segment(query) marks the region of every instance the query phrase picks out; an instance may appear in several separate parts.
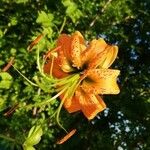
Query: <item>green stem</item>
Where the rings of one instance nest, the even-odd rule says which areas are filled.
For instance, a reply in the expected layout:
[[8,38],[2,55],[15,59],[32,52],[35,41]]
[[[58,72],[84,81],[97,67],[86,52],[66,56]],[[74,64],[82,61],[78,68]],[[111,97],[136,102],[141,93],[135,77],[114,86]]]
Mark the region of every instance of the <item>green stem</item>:
[[57,123],[60,127],[61,128],[67,133],[67,131],[61,124],[59,120],[59,118],[60,112],[65,100],[66,100],[66,98],[68,95],[68,91],[67,91],[62,100],[61,101],[61,102],[56,112],[56,119]]
[[52,73],[53,69],[54,65],[53,67],[54,63],[54,56],[52,56],[52,61],[50,71],[50,77],[52,77]]
[[39,86],[31,81],[26,77],[16,68],[12,65],[12,66],[22,77],[32,85],[37,87]]
[[69,83],[73,81],[73,82],[79,78],[79,75],[77,74],[72,74],[74,75],[69,75],[69,77],[66,77],[61,79],[55,80],[57,81],[55,85],[58,86],[64,85]]
[[52,78],[52,76],[48,77],[44,74],[43,69],[44,65],[46,61],[47,60],[43,60],[42,65],[40,63],[40,55],[39,46],[37,46],[37,66],[39,71],[42,76],[43,77],[50,81]]
[[68,84],[66,93],[65,94],[62,100],[61,101],[61,102],[57,110],[56,111],[56,120],[58,125],[67,133],[66,129],[62,126],[59,120],[59,117],[61,109],[67,97],[68,98],[71,100],[77,87],[76,84],[78,84],[78,81],[79,77],[80,76],[76,75],[72,77],[70,83],[71,84]]
[[66,18],[65,16],[61,27],[59,31],[59,34],[61,34],[61,32],[62,32],[64,27],[66,23]]
[[8,141],[10,141],[21,145],[21,142],[20,144],[17,140],[16,142],[16,139],[6,136],[2,134],[0,134],[0,138],[2,138]]
[[38,103],[28,105],[24,106],[24,107],[28,109],[33,107],[37,107],[43,105],[45,105],[56,99],[58,97],[64,92],[66,92],[64,91],[68,88],[63,88],[65,89],[61,91],[57,94],[51,98],[45,101]]

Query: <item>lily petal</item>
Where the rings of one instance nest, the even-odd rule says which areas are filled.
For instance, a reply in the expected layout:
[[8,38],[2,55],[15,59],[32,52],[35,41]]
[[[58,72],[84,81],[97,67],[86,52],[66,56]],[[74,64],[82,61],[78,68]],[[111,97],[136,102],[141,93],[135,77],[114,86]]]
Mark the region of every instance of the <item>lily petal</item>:
[[116,58],[118,53],[118,47],[116,46],[110,46],[108,45],[105,50],[101,53],[100,53],[92,60],[91,61],[90,65],[89,63],[89,68],[97,68],[95,67],[104,68],[109,68],[112,64]]
[[81,109],[84,115],[90,120],[94,118],[99,112],[103,111],[106,107],[105,103],[103,101],[100,96],[95,96],[94,94],[86,93],[84,90],[80,89],[81,90],[77,90],[79,91],[75,93],[78,95],[78,96]]
[[71,37],[65,34],[64,34],[60,35],[60,36],[57,41],[57,47],[60,47],[58,51],[56,52],[58,52],[58,56],[60,63],[60,65],[63,71],[65,72],[69,72],[73,71],[72,63],[71,58]]
[[[64,104],[65,109],[70,113],[71,113],[81,110],[79,103],[79,101],[77,97],[75,96],[74,96],[70,99],[65,99]],[[60,98],[63,99],[63,97],[61,94]]]
[[65,34],[61,34],[57,41],[57,46],[59,47],[60,45],[61,48],[58,52],[59,57],[63,58],[64,57],[65,57],[69,60],[71,61],[71,37]]
[[72,36],[76,35],[77,37],[78,35],[79,41],[79,42],[81,45],[85,45],[85,41],[83,36],[82,35],[79,31],[76,31]]
[[119,70],[107,69],[90,69],[87,74],[87,76],[83,81],[82,86],[81,84],[82,89],[84,89],[87,93],[104,94],[118,94],[120,91],[116,81],[117,77],[118,76],[120,72]]
[[49,74],[50,76],[51,68],[52,66],[53,68],[52,69],[52,75],[57,78],[63,78],[67,76],[68,76],[68,74],[64,72],[61,68],[59,64],[59,60],[57,59],[58,58],[54,59],[53,63],[53,67],[52,65],[52,60],[50,60],[45,64],[43,69],[45,73]]
[[92,40],[86,50],[83,52],[81,58],[82,56],[82,64],[85,65],[89,64],[91,61],[92,60],[100,53],[104,51],[107,46],[107,44],[102,38],[97,40],[96,39]]
[[81,53],[85,48],[84,39],[80,32],[78,31],[77,31],[72,35],[71,40],[71,55],[74,68],[75,67],[80,68],[81,66]]

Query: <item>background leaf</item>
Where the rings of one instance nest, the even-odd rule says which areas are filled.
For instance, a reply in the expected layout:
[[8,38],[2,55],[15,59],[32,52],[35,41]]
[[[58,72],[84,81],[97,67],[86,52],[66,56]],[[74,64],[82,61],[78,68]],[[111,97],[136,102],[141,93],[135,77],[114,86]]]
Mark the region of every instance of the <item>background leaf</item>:
[[0,89],[9,89],[12,83],[12,77],[9,73],[5,72],[0,72]]

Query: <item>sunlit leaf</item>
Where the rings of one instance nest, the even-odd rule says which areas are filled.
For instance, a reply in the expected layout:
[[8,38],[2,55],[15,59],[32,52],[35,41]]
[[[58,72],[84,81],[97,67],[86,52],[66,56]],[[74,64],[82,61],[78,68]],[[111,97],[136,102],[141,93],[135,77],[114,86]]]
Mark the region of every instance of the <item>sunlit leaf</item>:
[[49,27],[52,26],[53,22],[53,18],[54,18],[53,14],[47,13],[43,11],[40,11],[37,19],[36,22],[40,24],[45,27]]
[[0,75],[0,89],[9,89],[11,85],[13,80],[11,75],[9,73],[5,72],[1,72]]
[[29,147],[35,145],[39,143],[41,139],[41,137],[43,133],[41,126],[33,126],[30,130],[27,138],[23,145],[25,146],[23,147]]

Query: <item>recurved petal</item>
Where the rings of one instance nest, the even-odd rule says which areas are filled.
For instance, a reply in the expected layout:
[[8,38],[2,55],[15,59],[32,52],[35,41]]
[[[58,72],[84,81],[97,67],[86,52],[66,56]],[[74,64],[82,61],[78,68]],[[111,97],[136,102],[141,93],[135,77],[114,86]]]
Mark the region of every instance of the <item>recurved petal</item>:
[[81,58],[82,56],[82,64],[89,64],[92,59],[96,57],[99,53],[103,52],[107,46],[107,44],[102,38],[97,40],[96,39],[92,40],[86,50],[82,53]]
[[78,31],[76,31],[71,37],[71,56],[74,68],[75,67],[80,68],[81,64],[81,52],[86,48],[85,45],[84,39],[80,32]]
[[85,91],[89,93],[102,94],[118,94],[120,91],[116,81],[117,80],[117,76],[118,76],[120,72],[119,70],[107,69],[90,69],[87,74],[86,78],[83,81],[81,86]]
[[[80,107],[78,98],[75,96],[71,97],[73,98],[66,98],[64,102],[64,106],[66,110],[70,113],[72,113],[80,110],[81,108]],[[63,97],[61,94],[60,98],[63,99]]]
[[106,50],[107,52],[106,57],[103,63],[99,65],[101,66],[99,67],[105,68],[109,68],[115,60],[117,56],[118,52],[118,47],[116,46],[109,46]]
[[118,48],[117,46],[113,46],[107,45],[107,46],[104,51],[100,53],[94,58],[93,57],[93,61],[92,59],[89,65],[89,68],[97,68],[95,67],[104,68],[109,68],[112,64],[116,58],[118,53]]
[[100,96],[96,96],[96,95],[89,93],[87,93],[83,90],[81,89],[77,91],[76,95],[77,95],[79,99],[79,103],[82,111],[83,113],[86,117],[86,118],[90,120],[94,118],[99,112],[103,111],[106,107],[105,103],[103,101]]
[[69,60],[67,61],[71,61],[71,37],[70,36],[65,34],[61,34],[58,39],[57,42],[57,47],[61,46],[59,47],[61,47],[58,51],[59,58],[60,57],[65,57]]
[[82,35],[79,31],[76,31],[72,36],[76,35],[76,37],[77,35],[79,39],[79,43],[83,45],[85,45],[85,41],[83,36]]

